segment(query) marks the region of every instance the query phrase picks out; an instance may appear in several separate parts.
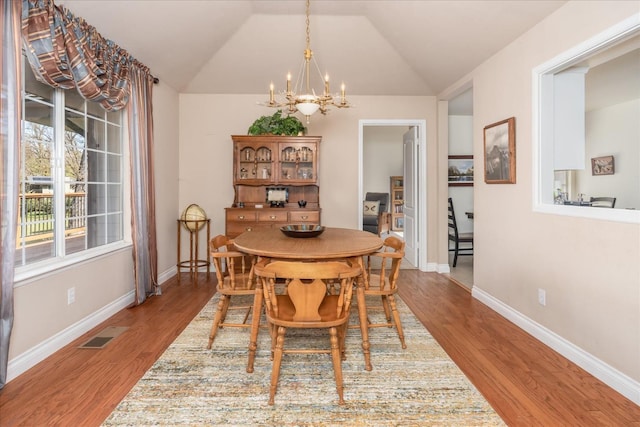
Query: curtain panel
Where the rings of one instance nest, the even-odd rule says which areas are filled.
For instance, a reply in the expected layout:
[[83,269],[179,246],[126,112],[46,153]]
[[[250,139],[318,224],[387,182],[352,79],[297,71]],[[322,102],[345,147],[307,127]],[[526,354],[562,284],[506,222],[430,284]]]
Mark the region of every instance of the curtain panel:
[[0,19],[2,43],[0,74],[2,93],[0,105],[1,138],[0,163],[0,221],[1,227],[0,280],[0,390],[6,383],[10,340],[13,322],[14,259],[15,255],[17,225],[21,127],[21,77],[20,2],[2,1]]
[[153,122],[151,96],[153,84],[153,78],[146,68],[135,64],[130,70],[131,89],[132,95],[127,107],[129,127],[129,135],[131,150],[131,192],[133,249],[136,291],[136,304],[142,304],[148,294],[152,294],[159,290],[157,286],[157,261],[156,228],[153,153]]

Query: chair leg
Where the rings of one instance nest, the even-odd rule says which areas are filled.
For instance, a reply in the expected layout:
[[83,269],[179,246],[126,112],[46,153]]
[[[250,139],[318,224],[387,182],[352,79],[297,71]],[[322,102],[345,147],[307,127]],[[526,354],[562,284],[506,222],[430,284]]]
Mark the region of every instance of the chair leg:
[[270,388],[269,405],[274,405],[274,400],[277,389],[278,382],[280,370],[283,354],[285,327],[279,326],[277,334],[277,341],[275,349],[274,359],[272,367],[272,371]]
[[459,250],[459,244],[456,240],[455,245],[454,258],[453,263],[453,267],[456,267]]
[[401,322],[394,295],[389,295],[388,298],[390,303],[395,324],[402,348],[406,349],[407,347],[405,343],[404,335]]
[[382,295],[381,297],[382,301],[382,305],[384,309],[386,319],[389,326],[390,327],[392,327],[391,318],[391,310],[389,306],[389,302],[386,295]]
[[211,329],[207,348],[211,349],[214,340],[219,326],[224,320],[228,305],[229,305],[229,297],[225,295],[221,295],[219,301],[218,305]]
[[341,357],[339,345],[339,341],[337,329],[333,326],[329,331],[330,334],[331,350],[332,359],[335,377],[336,387],[339,399],[339,405],[344,405],[343,388],[343,379],[341,365]]
[[339,344],[340,348],[341,360],[346,360],[346,347],[345,345],[347,329],[348,329],[348,325],[346,322],[345,324],[338,328],[338,334]]

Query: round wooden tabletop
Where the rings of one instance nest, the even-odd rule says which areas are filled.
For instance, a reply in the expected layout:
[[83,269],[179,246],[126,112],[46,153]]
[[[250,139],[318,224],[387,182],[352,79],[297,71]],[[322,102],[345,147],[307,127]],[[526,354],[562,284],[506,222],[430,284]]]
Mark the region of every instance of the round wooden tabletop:
[[234,243],[238,250],[251,254],[271,258],[296,259],[329,259],[353,257],[365,255],[376,251],[382,247],[383,243],[380,237],[372,233],[359,230],[339,228],[326,228],[322,234],[316,237],[302,238],[287,237],[278,227],[269,229],[261,229],[245,232],[235,238]]

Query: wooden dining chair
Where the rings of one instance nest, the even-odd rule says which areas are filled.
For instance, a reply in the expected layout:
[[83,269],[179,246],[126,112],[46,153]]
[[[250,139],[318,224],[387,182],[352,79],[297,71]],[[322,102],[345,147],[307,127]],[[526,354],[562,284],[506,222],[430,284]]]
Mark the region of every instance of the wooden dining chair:
[[452,198],[448,198],[448,238],[449,242],[453,242],[454,247],[449,249],[450,252],[454,252],[453,265],[452,266],[456,268],[458,256],[473,256],[473,247],[474,237],[472,232],[462,233],[458,232],[457,222],[453,205]]
[[[268,264],[256,264],[255,275],[262,285],[266,316],[271,336],[271,347],[273,360],[269,400],[269,405],[273,405],[278,383],[283,354],[288,353],[331,353],[337,392],[340,405],[344,404],[343,389],[343,380],[341,362],[345,357],[345,338],[355,280],[361,273],[361,268],[344,262],[333,261],[329,262],[274,261]],[[305,347],[285,348],[285,335],[288,328],[315,329],[328,329],[330,348],[311,348]],[[336,294],[329,294],[326,287],[328,282],[340,282]],[[278,284],[283,281],[287,283],[286,293],[282,292]]]
[[[366,308],[368,313],[374,310],[384,310],[386,322],[373,323],[368,315],[368,328],[395,327],[402,347],[406,349],[405,339],[399,314],[397,308],[395,297],[398,290],[398,279],[401,262],[404,257],[405,242],[394,236],[389,236],[384,240],[384,244],[380,251],[370,254],[366,257],[365,292],[365,296],[376,296],[381,298],[381,304],[376,306],[367,302]],[[357,328],[358,325],[351,325]]]
[[[210,334],[207,348],[211,349],[219,328],[228,327],[250,328],[252,323],[247,323],[253,305],[240,304],[231,306],[231,297],[243,295],[255,295],[255,281],[253,275],[253,267],[256,257],[237,251],[233,244],[233,240],[224,235],[218,235],[210,240],[210,253],[217,277],[217,291],[220,295]],[[242,323],[236,322],[226,322],[226,317],[229,309],[234,310],[247,310]]]

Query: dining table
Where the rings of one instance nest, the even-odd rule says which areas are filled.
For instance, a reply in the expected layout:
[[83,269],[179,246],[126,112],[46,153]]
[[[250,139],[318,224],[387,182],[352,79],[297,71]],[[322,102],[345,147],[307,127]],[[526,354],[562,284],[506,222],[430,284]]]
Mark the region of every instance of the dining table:
[[[353,229],[325,227],[324,231],[316,237],[292,237],[285,235],[280,228],[269,228],[247,231],[237,236],[234,240],[234,245],[238,250],[261,258],[309,261],[325,261],[343,259],[356,263],[362,268],[362,272],[356,283],[356,294],[365,366],[366,371],[372,370],[368,333],[364,277],[365,273],[363,256],[379,250],[383,245],[383,241],[378,235],[365,231]],[[247,369],[249,373],[253,371],[262,306],[264,297],[261,286],[258,282],[254,298]]]

